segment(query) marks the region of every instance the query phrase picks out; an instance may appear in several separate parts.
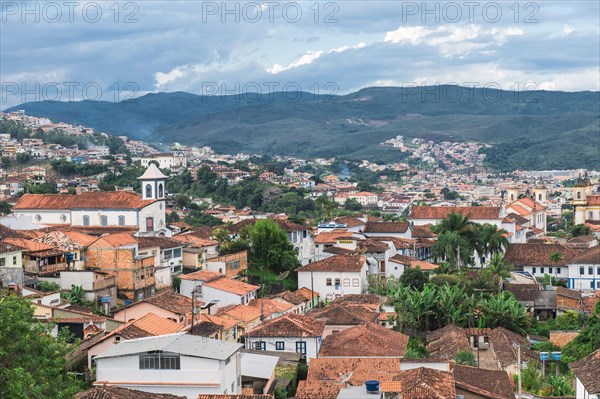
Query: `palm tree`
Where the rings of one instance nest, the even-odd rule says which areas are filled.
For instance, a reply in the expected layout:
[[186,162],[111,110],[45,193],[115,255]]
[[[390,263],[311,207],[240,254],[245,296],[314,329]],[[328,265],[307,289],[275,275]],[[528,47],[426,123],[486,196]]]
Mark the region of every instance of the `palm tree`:
[[505,235],[507,234],[507,231],[503,229],[499,229],[496,225],[486,223],[480,226],[481,247],[481,251],[480,255],[492,255],[496,253],[500,253],[505,251],[509,245],[509,241]]
[[564,257],[564,254],[560,252],[556,251],[554,251],[548,256],[548,260],[553,263],[556,263],[561,262]]
[[[446,218],[438,222],[435,226],[431,227],[431,230],[438,235],[438,241],[440,237],[446,233],[452,233],[457,235],[460,239],[464,240],[464,244],[461,240],[461,248],[465,245],[468,250],[469,254],[468,256],[460,256],[461,260],[471,263],[472,258],[471,255],[474,251],[481,252],[481,242],[479,238],[479,232],[478,225],[471,221],[469,217],[457,212],[451,212]],[[458,246],[454,246],[454,250],[456,253]],[[453,259],[456,259],[456,255],[454,255]],[[458,241],[455,237],[454,240]]]
[[472,262],[472,249],[469,245],[468,241],[458,233],[453,231],[445,231],[438,235],[437,239],[432,248],[432,252],[433,256],[436,261],[441,261],[443,260],[452,263],[458,270],[460,263],[469,264]]
[[449,262],[444,261],[439,263],[437,269],[433,270],[433,274],[440,275],[447,275],[451,274],[456,271],[451,265]]
[[502,288],[504,279],[507,279],[511,277],[510,272],[510,267],[499,253],[494,253],[492,257],[488,266],[481,271],[483,276],[494,284],[497,289],[495,292],[499,292]]

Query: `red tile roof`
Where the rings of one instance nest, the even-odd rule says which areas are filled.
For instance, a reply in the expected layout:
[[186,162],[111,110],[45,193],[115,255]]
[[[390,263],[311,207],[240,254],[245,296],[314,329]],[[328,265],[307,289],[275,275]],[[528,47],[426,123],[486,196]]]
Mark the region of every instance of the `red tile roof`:
[[600,350],[597,350],[585,358],[569,364],[569,366],[575,375],[581,382],[589,393],[589,394],[594,395],[600,394],[600,380],[598,377],[598,370],[600,370]]
[[408,343],[408,336],[399,332],[393,331],[375,324],[366,324],[350,328],[328,336],[324,340],[319,352],[319,356],[328,357],[369,357],[373,356],[384,357],[404,357]]
[[593,247],[586,250],[570,260],[569,264],[577,264],[596,265],[600,264],[600,245]]
[[249,336],[256,337],[322,337],[325,325],[325,321],[315,320],[310,317],[293,313],[289,313],[280,317],[266,321],[262,324],[248,333]]
[[379,314],[364,307],[352,306],[349,307],[345,306],[326,306],[325,308],[315,309],[310,312],[310,316],[314,318],[314,319],[325,320],[326,325],[358,325],[366,323],[377,323],[379,316]]
[[366,233],[405,233],[409,228],[410,224],[407,222],[370,222],[365,225],[363,232]]
[[142,200],[140,195],[135,193],[123,191],[105,192],[90,192],[84,192],[79,195],[43,194],[24,194],[13,208],[13,210],[31,209],[51,209],[55,210],[68,209],[141,209],[157,200]]
[[156,393],[152,393],[136,390],[112,386],[97,386],[93,388],[77,394],[74,399],[186,399],[186,396],[177,396],[168,394]]
[[307,380],[312,381],[318,380],[332,382],[342,382],[342,376],[351,375],[348,383],[354,386],[359,386],[368,380],[390,380],[392,376],[400,372],[400,358],[364,358],[342,357],[340,358],[319,358],[311,359],[310,366],[308,371]]
[[444,219],[452,213],[459,213],[463,215],[468,215],[472,220],[483,219],[500,219],[501,207],[468,206],[466,207],[445,207],[423,206],[412,206],[409,219]]
[[[576,251],[568,247],[558,244],[525,243],[527,244],[511,244],[507,249],[505,255],[505,259],[508,263],[518,267],[527,266],[564,266],[572,262],[573,258],[577,255]],[[563,254],[562,260],[557,262],[550,262],[549,257],[555,252]]]
[[242,296],[258,290],[261,287],[234,280],[232,280],[225,277],[222,277],[217,279],[209,281],[204,284],[205,287],[209,287]]
[[508,374],[506,371],[481,369],[476,367],[471,367],[462,365],[452,364],[452,371],[455,381],[455,387],[465,390],[490,399],[515,399],[514,389]]
[[295,270],[299,272],[327,272],[331,271],[340,272],[360,272],[365,264],[366,260],[365,256],[355,255],[335,255],[316,262],[310,263]]

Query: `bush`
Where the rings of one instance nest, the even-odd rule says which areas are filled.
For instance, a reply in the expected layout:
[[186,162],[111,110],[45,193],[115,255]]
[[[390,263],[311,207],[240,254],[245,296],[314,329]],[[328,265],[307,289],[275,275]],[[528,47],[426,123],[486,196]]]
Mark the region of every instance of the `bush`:
[[464,350],[459,352],[455,355],[453,359],[455,363],[463,365],[474,366],[478,365],[473,354],[470,350]]

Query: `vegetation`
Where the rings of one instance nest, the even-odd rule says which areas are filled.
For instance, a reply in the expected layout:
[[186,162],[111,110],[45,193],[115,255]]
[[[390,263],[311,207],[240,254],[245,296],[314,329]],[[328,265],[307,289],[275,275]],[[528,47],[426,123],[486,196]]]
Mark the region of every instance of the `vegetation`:
[[[379,143],[399,134],[409,138],[468,140],[494,144],[492,148],[484,148],[487,164],[500,170],[524,169],[529,170],[585,168],[598,169],[597,147],[588,143],[598,143],[598,98],[595,92],[565,93],[539,91],[519,97],[515,106],[515,92],[465,88],[453,86],[440,86],[436,88],[368,88],[342,96],[318,96],[313,93],[298,93],[298,102],[289,102],[289,93],[275,93],[250,103],[242,96],[217,96],[213,98],[185,93],[160,93],[140,97],[134,102],[111,103],[107,102],[35,102],[18,105],[15,109],[25,109],[27,113],[87,126],[117,135],[139,132],[137,139],[161,142],[176,140],[187,144],[202,143],[223,152],[269,153],[301,156],[336,157],[390,161],[399,161],[404,154],[395,149],[380,147]],[[421,101],[425,90],[437,90],[455,93],[458,101]],[[249,130],[254,132],[251,141],[246,137]],[[525,140],[520,133],[524,130],[529,133]],[[365,124],[352,122],[360,117]],[[367,134],[370,139],[366,146],[364,138]],[[355,101],[360,98],[369,98],[369,101]]]
[[28,300],[15,296],[0,296],[0,307],[3,313],[0,322],[0,398],[23,399],[60,399],[69,398],[82,389],[81,384],[71,375],[67,373],[65,355],[69,353],[70,349],[67,343],[68,336],[62,332],[57,338],[50,335],[51,325],[38,322],[33,318],[33,309]]
[[477,362],[473,353],[469,350],[463,350],[456,353],[456,354],[453,358],[454,362],[458,364],[472,366],[477,366]]
[[573,227],[570,231],[572,237],[576,237],[586,235],[591,235],[592,231],[591,227],[587,225],[583,224],[579,224],[574,226]]
[[36,286],[37,290],[44,292],[53,292],[60,291],[61,287],[58,283],[45,281],[40,281]]

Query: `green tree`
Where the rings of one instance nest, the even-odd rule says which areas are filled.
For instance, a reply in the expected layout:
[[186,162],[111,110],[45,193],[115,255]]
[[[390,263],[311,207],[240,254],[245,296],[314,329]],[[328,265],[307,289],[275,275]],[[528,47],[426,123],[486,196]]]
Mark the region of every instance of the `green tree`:
[[503,229],[498,229],[496,225],[485,223],[479,227],[481,247],[481,254],[486,255],[491,255],[503,252],[509,247],[509,239],[506,237],[507,231]]
[[432,255],[436,261],[444,260],[453,264],[454,268],[458,269],[461,264],[472,264],[472,250],[467,239],[455,231],[444,231],[439,234],[436,241],[432,247]]
[[579,224],[574,226],[573,226],[570,231],[572,236],[575,237],[586,235],[591,235],[592,231],[592,230],[589,225],[583,224]]
[[430,229],[435,233],[439,235],[446,233],[454,233],[460,237],[465,242],[467,247],[471,253],[475,251],[481,252],[480,233],[478,225],[470,220],[470,216],[455,212],[452,212],[444,219],[440,221]]
[[427,276],[421,271],[419,267],[414,268],[410,268],[406,269],[400,277],[399,282],[405,287],[409,287],[421,291],[428,280]]
[[347,199],[344,204],[344,209],[351,211],[359,211],[362,209],[362,205],[355,199],[351,198],[349,199]]
[[273,221],[269,219],[263,219],[256,222],[249,235],[250,247],[250,255],[249,260],[252,267],[256,270],[266,270],[278,273],[292,270],[299,266],[299,262],[297,258],[296,253],[292,245],[288,240],[287,234]]
[[0,214],[1,214],[5,215],[10,213],[11,211],[12,205],[5,201],[0,201]]
[[33,316],[33,309],[29,301],[16,296],[0,296],[0,307],[2,314],[0,321],[0,399],[61,399],[70,398],[82,389],[82,385],[67,373],[65,356],[71,351],[63,333],[57,339],[50,334],[51,325],[37,322]]
[[169,223],[179,222],[180,221],[180,217],[179,216],[175,211],[168,213],[166,218],[166,222]]
[[31,160],[31,156],[30,153],[26,152],[22,152],[24,153],[18,153],[16,157],[17,162],[23,164],[24,164],[30,161]]
[[549,256],[548,254],[548,260],[551,262],[556,263],[560,262],[564,258],[564,254],[561,254],[563,253],[557,251],[553,251]]
[[71,290],[65,294],[66,299],[70,302],[75,305],[83,305],[85,301],[85,292],[82,287],[83,286],[79,286],[71,285]]
[[39,281],[41,282],[37,283],[36,287],[39,291],[46,292],[53,292],[60,291],[61,287],[58,283],[45,281]]
[[531,322],[526,310],[522,304],[516,300],[510,292],[505,291],[497,295],[482,299],[479,303],[478,306],[482,315],[480,321],[483,327],[493,328],[498,327],[503,327],[519,334],[524,334]]
[[215,226],[223,224],[222,220],[211,215],[207,215],[201,211],[196,210],[192,210],[184,219],[185,222],[193,226]]
[[489,265],[481,270],[482,276],[492,283],[496,287],[495,292],[499,292],[502,288],[504,280],[511,277],[510,271],[511,269],[507,262],[505,261],[500,253],[497,252],[492,255]]

